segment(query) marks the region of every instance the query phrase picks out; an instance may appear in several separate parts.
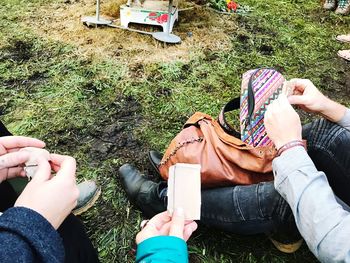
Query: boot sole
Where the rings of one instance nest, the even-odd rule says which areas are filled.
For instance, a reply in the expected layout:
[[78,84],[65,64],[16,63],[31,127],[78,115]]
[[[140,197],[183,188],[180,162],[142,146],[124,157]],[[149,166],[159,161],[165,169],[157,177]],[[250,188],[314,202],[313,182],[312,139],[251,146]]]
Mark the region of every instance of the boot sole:
[[72,213],[76,216],[77,216],[85,212],[93,206],[96,202],[101,194],[101,189],[100,186],[94,195],[84,206],[72,211]]
[[277,249],[282,252],[288,254],[296,252],[301,246],[303,242],[303,239],[300,240],[292,244],[284,244],[277,241],[269,237],[270,240]]
[[347,61],[350,61],[350,55],[349,57],[341,55],[339,52],[337,54],[339,58],[341,58]]
[[343,43],[350,43],[350,40],[344,40],[336,38],[337,41]]

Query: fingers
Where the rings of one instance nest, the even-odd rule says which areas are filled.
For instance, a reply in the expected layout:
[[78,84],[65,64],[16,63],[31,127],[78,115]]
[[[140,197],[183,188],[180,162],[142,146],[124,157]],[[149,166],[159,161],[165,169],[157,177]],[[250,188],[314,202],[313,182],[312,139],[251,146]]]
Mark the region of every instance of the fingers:
[[138,244],[147,239],[155,236],[164,235],[168,235],[170,227],[171,221],[170,222],[171,219],[167,211],[155,215],[152,219],[150,219],[145,227],[137,234],[136,239],[136,243]]
[[307,103],[305,102],[307,102],[305,97],[298,95],[291,95],[293,96],[289,96],[288,99],[289,103],[293,105],[303,105]]
[[7,136],[3,137],[0,137],[0,144],[7,149],[19,148],[28,147],[34,147],[41,148],[45,147],[45,143],[43,141],[33,138],[26,137],[22,136]]
[[35,175],[32,181],[33,183],[36,182],[43,182],[51,179],[51,167],[49,163],[45,158],[39,157],[38,160],[38,165],[37,170],[35,173]]
[[16,167],[12,168],[9,168],[7,174],[8,172],[7,179],[14,178],[18,176],[24,177],[25,175],[25,171],[24,173],[23,167]]
[[184,238],[183,234],[184,230],[185,219],[184,214],[184,210],[181,208],[177,208],[173,214],[170,227],[169,236],[174,236],[178,237],[182,239]]
[[63,162],[65,161],[65,157],[67,156],[63,155],[55,154],[50,154],[51,163],[56,166],[60,167]]
[[52,164],[51,157],[49,162],[53,171],[55,171],[57,173],[59,171],[60,167],[61,166],[53,163]]
[[73,180],[75,183],[76,177],[75,178],[76,168],[76,162],[74,158],[67,156],[66,156],[64,161],[62,163],[60,169],[57,173],[56,176],[57,178],[61,178],[65,180]]
[[158,230],[157,230],[159,233],[159,235],[165,235],[163,236],[169,235],[169,233],[171,225],[171,221],[170,221],[166,223]]
[[147,239],[157,236],[159,236],[159,232],[156,230],[154,226],[146,224],[148,225],[138,233],[136,237],[136,243],[138,244],[142,242]]
[[166,223],[170,222],[171,218],[168,214],[168,212],[166,211],[161,213],[160,213],[156,215],[151,219],[150,220],[147,225],[151,224],[152,225],[156,227],[159,231]]
[[73,180],[75,181],[76,163],[75,159],[73,157],[55,154],[50,154],[51,160],[51,165],[56,172],[57,172],[57,176],[61,177],[62,178]]
[[282,114],[282,112],[290,111],[290,110],[294,111],[294,110],[290,104],[289,102],[289,98],[284,94],[280,94],[278,98],[271,103],[271,104],[267,106],[267,109],[264,115],[264,120],[265,126],[269,127],[270,124],[275,117],[276,119],[276,115],[278,116]]
[[295,78],[290,80],[289,81],[290,86],[300,91],[304,91],[307,86],[311,84],[309,83],[313,84],[312,83],[310,80],[306,79]]
[[277,99],[273,101],[270,105],[274,112],[282,108],[289,108],[291,107],[287,96],[284,94],[280,94]]
[[192,222],[186,225],[185,224],[185,228],[183,234],[183,239],[186,241],[190,238],[193,232],[196,231],[196,230],[198,226],[196,222],[192,221]]
[[30,156],[28,152],[13,152],[15,153],[10,153],[0,156],[0,169],[14,167],[24,163],[29,160]]

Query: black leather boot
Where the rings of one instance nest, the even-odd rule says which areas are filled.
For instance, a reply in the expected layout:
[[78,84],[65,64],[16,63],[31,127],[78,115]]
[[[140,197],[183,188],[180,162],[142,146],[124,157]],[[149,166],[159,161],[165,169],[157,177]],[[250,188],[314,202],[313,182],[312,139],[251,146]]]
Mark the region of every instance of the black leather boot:
[[119,168],[119,172],[121,180],[122,185],[131,203],[139,207],[145,216],[150,218],[157,214],[166,210],[166,198],[161,198],[160,193],[168,185],[164,182],[156,183],[143,177],[139,171],[136,168],[129,164],[125,164]]
[[158,167],[163,157],[163,155],[157,151],[151,150],[150,152],[149,150],[148,157],[152,167],[153,168],[155,173],[160,176],[159,168]]

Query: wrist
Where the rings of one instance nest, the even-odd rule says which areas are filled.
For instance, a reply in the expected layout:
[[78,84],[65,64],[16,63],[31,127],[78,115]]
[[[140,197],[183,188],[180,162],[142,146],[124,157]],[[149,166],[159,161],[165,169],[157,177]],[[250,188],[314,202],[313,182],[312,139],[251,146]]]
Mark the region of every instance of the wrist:
[[282,147],[277,148],[277,151],[276,156],[279,156],[284,152],[290,149],[298,146],[302,146],[302,147],[306,148],[306,146],[302,139],[295,139],[297,140],[292,140],[288,142],[281,146]]
[[323,109],[319,111],[319,115],[320,114],[325,118],[329,120],[329,121],[336,122],[340,121],[344,116],[347,108],[344,106],[326,97],[322,105],[324,105]]
[[285,139],[277,141],[274,141],[274,143],[276,150],[278,150],[283,146],[288,143],[292,141],[302,141],[301,136],[300,134],[300,136],[290,137],[289,139]]

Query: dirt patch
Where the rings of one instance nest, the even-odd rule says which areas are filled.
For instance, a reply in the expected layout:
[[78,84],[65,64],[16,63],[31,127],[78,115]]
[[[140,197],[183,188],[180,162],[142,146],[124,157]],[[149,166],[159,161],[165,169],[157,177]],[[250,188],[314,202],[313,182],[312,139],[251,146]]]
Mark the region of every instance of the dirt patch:
[[[0,104],[5,103],[2,107],[8,107],[11,103],[13,96],[11,95],[11,91],[15,90],[20,92],[31,93],[40,85],[45,83],[47,79],[46,69],[36,68],[32,70],[28,70],[23,74],[19,76],[16,74],[7,74],[0,75],[0,86],[4,87],[7,90],[3,90],[3,94],[9,94],[6,96],[7,100],[2,101]],[[29,61],[38,59],[40,55],[42,60],[42,54],[38,54],[38,53],[33,46],[34,46],[32,39],[11,38],[0,47],[0,62],[5,62],[4,66],[8,69],[12,69],[16,70],[19,65],[25,65],[29,63]],[[5,101],[6,101],[10,104],[6,105]]]
[[[82,16],[94,15],[95,9],[95,0],[87,0],[77,1],[69,0],[62,3],[44,5],[24,21],[28,27],[29,26],[41,36],[50,38],[77,46],[81,52],[98,56],[99,58],[108,56],[122,61],[125,63],[151,63],[165,61],[180,60],[187,61],[199,51],[203,49],[218,50],[223,50],[231,48],[231,42],[228,35],[229,32],[233,32],[237,27],[235,17],[227,16],[221,16],[206,9],[197,6],[193,3],[194,9],[184,11],[179,13],[179,18],[180,22],[174,27],[174,33],[182,38],[182,43],[178,45],[168,45],[158,42],[150,36],[124,30],[111,28],[107,27],[103,28],[88,28],[82,25],[80,20]],[[112,19],[117,19],[119,11],[117,6],[121,3],[109,1],[103,1],[101,8],[101,14],[112,16]],[[157,29],[146,26],[137,26],[138,29],[150,31],[159,31]]]
[[[69,131],[56,131],[55,134],[50,134],[51,139],[55,135],[55,147],[59,152],[61,150],[71,152],[82,151],[87,154],[91,167],[98,167],[107,160],[119,160],[116,165],[129,162],[134,164],[141,169],[145,167],[146,154],[149,149],[147,145],[134,137],[134,130],[142,124],[143,120],[141,113],[141,105],[132,97],[126,97],[118,96],[113,103],[105,106],[104,109],[95,111],[99,116],[96,120],[93,125],[83,130],[74,129]],[[91,107],[97,109],[101,106],[100,105],[92,100]],[[64,136],[69,133],[69,140]]]
[[[14,90],[14,89],[20,91],[32,92],[38,84],[39,85],[45,83],[46,79],[45,73],[41,72],[34,72],[34,73],[27,77],[28,78],[18,79],[13,79],[2,81],[2,85],[7,88]],[[1,77],[0,80],[1,82]]]
[[[102,161],[108,159],[121,159],[125,162],[129,162],[137,164],[138,166],[142,166],[146,156],[146,150],[143,150],[148,147],[135,138],[133,134],[134,129],[141,125],[143,120],[141,113],[140,114],[141,108],[140,104],[131,97],[124,98],[117,98],[114,112],[108,115],[108,117],[95,125],[96,129],[90,132],[92,138],[90,155],[96,163],[97,166]],[[120,101],[124,101],[121,104]]]
[[261,53],[261,54],[266,55],[272,55],[274,52],[274,48],[272,46],[263,44],[264,45],[259,46],[258,48]]
[[327,96],[334,100],[346,105],[350,106],[348,99],[350,95],[350,72],[348,69],[349,63],[345,61],[338,58],[336,58],[331,62],[337,70],[337,78],[336,76],[324,74],[321,78],[322,88],[322,92]]
[[32,45],[31,41],[26,41],[18,39],[10,39],[7,44],[7,45],[2,48],[0,52],[0,61],[9,60],[11,60],[17,62],[23,62],[29,60],[32,56]]
[[[346,71],[346,73],[345,71],[342,80],[341,78],[341,83],[339,84],[342,84],[343,88],[343,92],[345,96],[345,97],[349,98],[350,94],[350,71]],[[348,64],[349,67],[350,64],[348,62],[343,62]]]

